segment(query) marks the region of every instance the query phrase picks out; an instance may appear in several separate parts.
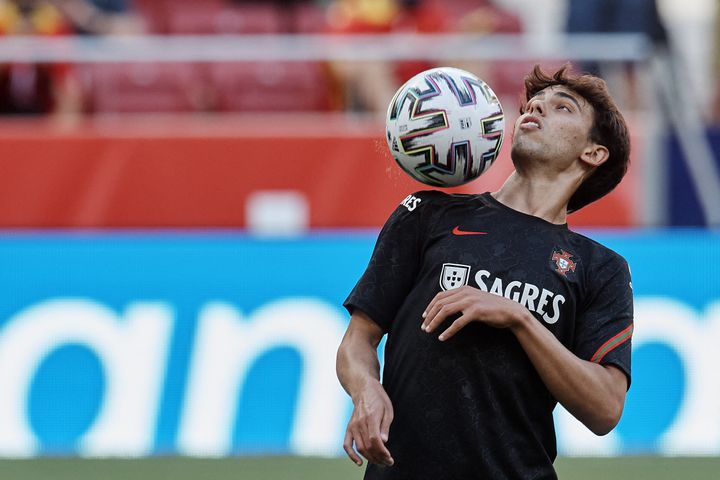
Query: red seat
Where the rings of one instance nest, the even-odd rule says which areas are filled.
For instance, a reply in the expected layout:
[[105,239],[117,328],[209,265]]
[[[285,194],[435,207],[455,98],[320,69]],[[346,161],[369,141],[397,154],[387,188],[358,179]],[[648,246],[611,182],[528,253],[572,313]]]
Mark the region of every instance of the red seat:
[[323,33],[328,31],[327,14],[327,9],[321,6],[311,3],[299,3],[294,9],[292,13],[293,20],[292,25],[295,33]]
[[167,33],[167,17],[166,12],[167,10],[165,2],[161,0],[134,0],[133,4],[135,9],[144,19],[148,32],[158,34]]
[[[472,20],[472,15],[479,15],[483,17],[482,26],[482,33],[517,33],[522,31],[522,23],[519,17],[514,12],[494,4],[491,0],[429,0],[428,3],[436,5],[444,10],[450,21],[452,28],[470,29],[472,31],[476,28],[480,28],[479,25],[470,26],[477,22],[479,18]],[[488,15],[492,20],[492,24],[486,24]],[[484,29],[490,28],[489,32]]]
[[220,111],[326,111],[330,109],[330,83],[328,73],[324,64],[317,62],[244,62],[236,63],[210,64],[210,78],[215,90],[215,108]]
[[88,85],[89,109],[94,112],[189,112],[203,109],[206,93],[201,72],[194,64],[132,63],[122,64],[97,64],[86,68],[89,73],[85,75]]
[[244,34],[277,33],[282,32],[282,20],[279,10],[272,4],[255,3],[245,4],[229,4],[225,2],[211,1],[203,1],[201,2],[181,2],[176,5],[168,6],[166,13],[167,17],[168,32],[172,34]]

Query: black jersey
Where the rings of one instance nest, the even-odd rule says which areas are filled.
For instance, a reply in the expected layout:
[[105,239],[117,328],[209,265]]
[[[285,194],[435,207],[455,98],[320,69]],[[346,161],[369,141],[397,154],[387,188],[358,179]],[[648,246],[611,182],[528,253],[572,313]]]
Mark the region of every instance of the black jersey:
[[616,366],[630,378],[630,339],[632,332],[632,295],[628,265],[618,254],[567,228],[509,208],[488,195],[449,195],[436,191],[422,191],[406,198],[388,220],[380,234],[368,267],[344,304],[348,310],[361,309],[388,333],[382,382],[393,404],[395,413],[387,444],[396,464],[392,467],[368,466],[365,479],[451,480],[556,479],[553,463],[557,453],[552,412],[557,402],[550,393],[512,332],[472,322],[444,343],[436,338],[455,318],[451,318],[430,335],[421,330],[423,311],[438,291],[469,285],[520,302],[570,350],[581,359]]

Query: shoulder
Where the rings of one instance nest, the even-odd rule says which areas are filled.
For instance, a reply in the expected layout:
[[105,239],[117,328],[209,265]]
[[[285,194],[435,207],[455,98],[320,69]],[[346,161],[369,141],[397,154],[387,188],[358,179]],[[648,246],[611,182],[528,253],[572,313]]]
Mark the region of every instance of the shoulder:
[[422,191],[417,191],[404,197],[400,202],[395,211],[395,214],[401,214],[405,216],[412,212],[422,212],[421,215],[425,215],[430,210],[436,209],[441,206],[444,205],[449,197],[446,193],[435,190],[424,190]]
[[448,193],[437,190],[421,190],[408,195],[401,200],[400,205],[411,211],[423,205],[425,209],[446,207],[450,206],[467,204],[468,202],[483,196],[479,195]]
[[435,190],[424,190],[417,191],[403,198],[393,214],[393,218],[406,219],[417,217],[420,221],[432,222],[445,215],[458,212],[468,208],[478,207],[478,202],[483,202],[483,195],[459,194],[453,194]]
[[422,201],[429,202],[440,203],[447,200],[451,196],[446,193],[438,190],[422,190],[420,191],[416,191],[409,195],[404,198],[401,204],[403,204],[410,199],[419,199]]
[[579,245],[590,271],[596,273],[604,272],[601,276],[622,274],[624,276],[629,276],[630,270],[628,263],[624,257],[615,251],[597,241],[577,232],[568,231],[573,238],[573,242]]

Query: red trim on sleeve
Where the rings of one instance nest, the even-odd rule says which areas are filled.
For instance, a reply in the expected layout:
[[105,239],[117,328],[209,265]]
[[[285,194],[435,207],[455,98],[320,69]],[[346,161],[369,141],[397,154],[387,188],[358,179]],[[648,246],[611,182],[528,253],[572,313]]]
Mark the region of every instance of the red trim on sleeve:
[[631,339],[633,331],[634,325],[632,324],[605,342],[594,354],[591,358],[590,362],[598,363],[611,351]]

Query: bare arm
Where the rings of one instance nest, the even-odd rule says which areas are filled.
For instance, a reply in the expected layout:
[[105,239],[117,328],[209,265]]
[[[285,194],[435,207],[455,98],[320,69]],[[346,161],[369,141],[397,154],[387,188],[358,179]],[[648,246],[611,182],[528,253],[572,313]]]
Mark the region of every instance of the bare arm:
[[341,384],[352,399],[354,407],[347,429],[343,446],[349,458],[357,464],[362,466],[362,461],[353,448],[353,442],[357,449],[368,461],[384,465],[392,465],[394,461],[384,443],[388,440],[389,428],[393,418],[393,409],[390,400],[380,382],[379,362],[376,349],[384,333],[380,327],[361,311],[356,310],[353,314],[349,325],[337,353],[337,374]]
[[449,316],[462,313],[439,337],[442,342],[451,337],[471,321],[479,321],[497,328],[510,328],[520,343],[552,395],[572,414],[596,434],[603,435],[611,431],[619,421],[623,409],[627,387],[627,378],[618,368],[604,366],[580,359],[561,344],[552,333],[540,324],[527,309],[514,301],[466,286],[458,289],[439,293],[428,306],[422,328],[428,333],[433,331]]
[[511,328],[544,382],[550,391],[566,409],[597,435],[604,435],[610,432],[619,422],[623,410],[627,387],[627,379],[624,373],[612,366],[605,366],[580,359],[562,345],[552,333],[544,327],[529,313]]

